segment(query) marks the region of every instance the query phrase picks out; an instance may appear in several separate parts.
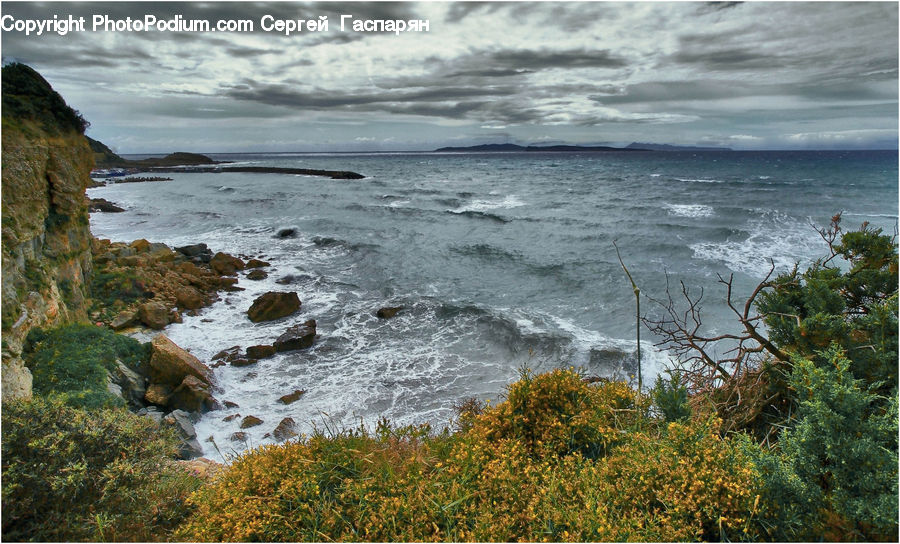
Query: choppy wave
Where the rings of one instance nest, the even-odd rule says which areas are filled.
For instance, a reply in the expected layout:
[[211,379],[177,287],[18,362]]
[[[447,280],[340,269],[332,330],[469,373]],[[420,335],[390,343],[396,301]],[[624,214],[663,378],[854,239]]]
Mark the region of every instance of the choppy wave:
[[683,217],[696,218],[710,217],[715,214],[711,206],[699,204],[688,204],[684,205],[678,204],[666,204],[665,207],[670,215]]

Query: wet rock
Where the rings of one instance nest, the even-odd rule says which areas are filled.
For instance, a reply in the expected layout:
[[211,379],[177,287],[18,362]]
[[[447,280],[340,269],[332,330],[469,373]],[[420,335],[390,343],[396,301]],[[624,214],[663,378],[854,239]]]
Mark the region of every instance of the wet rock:
[[224,253],[222,252],[217,252],[209,262],[209,266],[217,273],[223,275],[234,275],[239,270],[243,270],[245,266],[244,262],[240,259]]
[[271,345],[255,345],[247,348],[246,353],[247,358],[258,359],[256,360],[265,358],[270,357],[277,352],[275,347]]
[[151,343],[150,376],[151,383],[160,384],[166,384],[173,388],[178,387],[187,375],[192,375],[208,385],[212,383],[210,370],[194,356],[178,346],[164,335],[160,334],[153,339]]
[[120,361],[116,359],[116,367],[112,374],[113,379],[121,388],[123,397],[131,406],[136,407],[143,406],[143,401],[146,393],[147,385],[145,377],[130,368]]
[[91,198],[88,207],[88,211],[91,212],[120,213],[126,210],[105,199],[101,198]]
[[271,434],[278,441],[283,441],[298,435],[295,422],[292,418],[288,417],[281,420],[281,421]]
[[138,312],[138,317],[143,324],[153,329],[160,330],[164,328],[169,322],[169,310],[163,302],[151,301],[140,306]]
[[224,403],[225,408],[239,408],[239,406],[237,403],[230,401],[224,401],[223,405]]
[[169,312],[168,317],[169,323],[182,323],[183,321],[181,315],[178,311],[173,308]]
[[266,267],[270,266],[270,263],[259,259],[249,259],[246,264],[246,268],[250,269],[257,268]]
[[246,277],[248,280],[257,281],[265,279],[269,276],[265,271],[258,269],[254,269],[247,274]]
[[270,291],[257,298],[252,304],[247,313],[250,320],[254,322],[270,321],[291,315],[300,309],[301,302],[296,292],[276,292]]
[[238,418],[239,416],[240,418],[240,414],[233,414],[223,418],[222,422],[228,422]]
[[232,360],[230,362],[231,365],[237,367],[243,367],[252,365],[257,363],[259,361],[256,359],[240,357]]
[[133,241],[129,246],[138,252],[143,252],[147,251],[151,243],[145,239],[140,239]]
[[214,409],[217,405],[216,401],[209,390],[209,385],[194,376],[188,375],[169,397],[167,406],[191,412],[204,412]]
[[194,257],[204,253],[210,252],[206,243],[199,243],[185,246],[177,247],[174,249],[178,252],[188,257]]
[[283,277],[276,280],[275,279],[275,283],[283,285],[287,285],[293,283],[297,281],[297,277],[293,275],[288,275]]
[[241,431],[236,431],[230,437],[231,442],[246,442],[248,439],[248,433]]
[[252,415],[244,417],[240,424],[240,428],[244,429],[260,425],[261,425],[264,421]]
[[292,403],[298,400],[306,391],[302,390],[296,390],[292,393],[284,395],[278,399],[278,402],[287,405]]
[[147,417],[154,420],[157,424],[161,424],[164,416],[163,412],[154,406],[149,406],[144,408],[143,408],[137,412],[137,415]]
[[388,319],[393,317],[399,312],[405,308],[403,307],[384,307],[377,310],[376,315],[379,318],[384,319]]
[[138,319],[137,312],[133,310],[122,310],[110,323],[110,327],[114,330],[118,331],[129,327],[137,323]]
[[203,450],[196,438],[196,433],[188,413],[181,410],[175,410],[164,417],[162,423],[174,427],[183,440],[179,446],[179,457],[182,459],[190,459],[203,455]]
[[302,324],[293,326],[277,338],[274,344],[276,351],[281,352],[308,348],[314,343],[316,332],[316,324],[315,320],[310,320]]
[[278,238],[293,238],[297,236],[297,230],[294,228],[285,228],[277,231],[275,236]]
[[211,358],[215,361],[223,360],[229,362],[232,360],[241,356],[241,346],[237,345],[225,349],[219,352]]

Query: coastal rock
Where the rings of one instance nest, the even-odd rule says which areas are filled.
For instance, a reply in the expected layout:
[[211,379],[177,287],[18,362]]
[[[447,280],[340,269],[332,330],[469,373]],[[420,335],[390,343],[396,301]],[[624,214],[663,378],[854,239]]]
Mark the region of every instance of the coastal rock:
[[246,353],[247,358],[257,359],[261,359],[273,356],[277,351],[275,347],[271,345],[255,345],[247,348]]
[[247,269],[266,267],[270,266],[270,263],[255,258],[249,260],[245,265]]
[[249,280],[257,281],[265,279],[269,276],[265,271],[258,269],[254,269],[247,274],[246,277]]
[[238,404],[234,402],[225,400],[223,404],[224,404],[225,408],[239,408]]
[[403,307],[384,307],[377,310],[376,315],[379,318],[384,319],[388,319],[393,317],[399,312],[405,308]]
[[243,367],[252,365],[257,363],[258,361],[257,359],[240,357],[241,358],[236,358],[230,361],[230,365],[237,367]]
[[260,419],[254,416],[250,415],[243,418],[240,425],[240,429],[244,429],[260,425],[264,422]]
[[120,361],[116,359],[116,367],[112,374],[113,380],[118,384],[122,391],[123,398],[133,407],[138,407],[143,406],[143,401],[146,394],[147,387],[146,378],[130,368]]
[[240,418],[240,414],[234,414],[226,416],[221,420],[224,422],[228,422],[238,418],[239,416]]
[[169,309],[162,302],[151,301],[140,306],[138,310],[138,317],[143,324],[153,329],[160,330],[164,328],[169,322]]
[[187,439],[196,438],[197,435],[189,414],[183,410],[179,409],[176,409],[163,417],[163,424],[174,428],[182,438]]
[[204,480],[208,480],[213,478],[226,468],[224,465],[204,457],[200,457],[195,459],[180,461],[181,466],[184,470],[197,477]]
[[172,392],[172,388],[164,384],[151,384],[146,390],[144,397],[144,400],[148,403],[160,406],[167,406],[169,398]]
[[240,259],[224,253],[222,252],[217,252],[209,262],[210,267],[216,272],[222,275],[234,275],[239,270],[243,270],[245,266],[244,262]]
[[110,322],[110,326],[113,330],[118,331],[129,327],[137,323],[138,319],[137,312],[133,310],[123,310]]
[[150,418],[150,419],[154,420],[157,424],[161,424],[164,416],[163,412],[154,406],[148,406],[141,409],[136,413],[141,416]]
[[150,246],[150,242],[145,239],[139,239],[133,241],[129,246],[138,252],[144,252],[148,250]]
[[198,243],[185,246],[177,247],[174,250],[188,257],[194,257],[208,252],[211,254],[210,250],[208,248],[207,244],[203,243]]
[[278,238],[291,238],[296,237],[298,231],[294,228],[285,228],[277,231],[276,236]]
[[248,433],[241,431],[236,431],[230,437],[231,442],[246,442],[248,439]]
[[241,347],[238,345],[236,345],[231,347],[224,349],[219,352],[212,357],[212,360],[217,361],[222,360],[226,362],[230,362],[235,359],[241,357]]
[[301,302],[296,292],[274,292],[270,291],[257,298],[252,304],[247,313],[250,320],[254,322],[270,321],[291,315],[300,309]]
[[187,375],[194,376],[207,385],[211,385],[211,371],[194,356],[178,346],[164,335],[160,334],[153,339],[151,343],[150,376],[151,382],[155,384],[166,384],[173,388],[178,387]]
[[209,385],[194,376],[188,375],[169,397],[167,403],[168,407],[184,410],[190,412],[204,412],[216,408],[217,403],[209,390]]
[[205,302],[204,298],[198,289],[189,285],[183,285],[176,288],[175,293],[176,301],[179,307],[190,310],[198,309],[204,306]]
[[126,210],[105,199],[101,198],[91,198],[88,207],[88,211],[91,212],[120,213]]
[[316,324],[315,320],[310,320],[305,323],[293,326],[277,338],[274,344],[276,351],[281,352],[308,348],[314,343],[316,332]]
[[298,435],[295,421],[289,417],[285,417],[272,432],[272,436],[278,441],[283,441]]
[[278,399],[278,403],[279,402],[283,404],[288,405],[298,400],[306,391],[302,390],[296,390],[292,393],[284,395]]

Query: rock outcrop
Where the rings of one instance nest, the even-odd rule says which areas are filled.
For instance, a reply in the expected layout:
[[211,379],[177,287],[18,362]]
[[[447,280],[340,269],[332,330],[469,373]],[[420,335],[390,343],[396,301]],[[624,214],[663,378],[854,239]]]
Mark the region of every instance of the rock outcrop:
[[247,313],[250,320],[254,322],[269,321],[288,316],[296,312],[301,307],[301,302],[296,292],[278,292],[270,291],[257,298],[252,304]]
[[86,123],[37,72],[21,64],[13,63],[2,68],[2,333],[4,345],[2,355],[2,400],[31,396],[31,377],[20,358],[24,338],[31,329],[87,320],[88,287],[92,269],[91,240],[84,190],[91,182],[89,174],[93,166],[93,155],[83,134]]

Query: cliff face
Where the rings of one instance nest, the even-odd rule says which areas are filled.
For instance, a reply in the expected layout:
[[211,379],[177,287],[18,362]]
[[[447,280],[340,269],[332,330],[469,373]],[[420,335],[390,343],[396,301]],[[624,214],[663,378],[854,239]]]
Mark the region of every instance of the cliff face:
[[16,64],[3,67],[2,168],[2,400],[31,396],[31,376],[19,357],[25,337],[32,328],[87,320],[87,302],[92,266],[91,237],[84,191],[90,182],[89,173],[93,165],[93,154],[83,133],[83,119],[66,105],[43,78],[28,67]]

